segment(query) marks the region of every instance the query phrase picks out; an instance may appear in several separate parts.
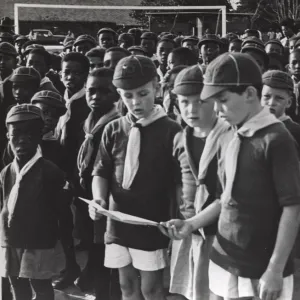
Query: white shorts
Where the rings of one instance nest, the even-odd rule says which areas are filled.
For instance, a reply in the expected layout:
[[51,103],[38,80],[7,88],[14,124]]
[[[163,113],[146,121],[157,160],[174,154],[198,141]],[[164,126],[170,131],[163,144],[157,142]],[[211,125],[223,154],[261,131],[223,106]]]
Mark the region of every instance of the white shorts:
[[[209,266],[209,285],[210,289],[214,294],[224,298],[231,298],[254,297],[258,297],[258,288],[259,280],[255,280],[247,278],[237,276],[230,273],[226,270],[215,264],[214,262],[210,261]],[[293,275],[284,278],[282,291],[280,297],[276,300],[292,300],[293,294]]]
[[164,268],[168,266],[168,260],[167,249],[161,249],[153,251],[146,251],[124,247],[117,244],[106,244],[104,265],[108,268],[122,268],[131,264],[137,269],[143,271],[156,271]]
[[209,289],[208,274],[209,257],[213,242],[214,236],[207,236],[205,240],[199,235],[193,234],[182,240],[174,240],[172,244],[171,269],[170,292],[174,294],[179,294],[190,300],[194,300],[209,299],[210,291]]

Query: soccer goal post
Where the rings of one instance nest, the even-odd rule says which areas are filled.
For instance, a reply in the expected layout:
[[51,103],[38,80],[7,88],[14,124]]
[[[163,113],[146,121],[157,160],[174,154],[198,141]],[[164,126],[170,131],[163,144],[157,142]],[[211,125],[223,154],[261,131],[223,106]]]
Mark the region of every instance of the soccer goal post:
[[21,8],[34,8],[57,9],[73,9],[96,10],[128,10],[133,11],[133,10],[156,11],[172,11],[176,12],[183,11],[193,11],[201,13],[201,11],[208,10],[214,10],[221,14],[221,19],[222,35],[226,35],[226,6],[105,6],[99,5],[101,6],[89,5],[67,5],[47,4],[43,4],[35,3],[37,4],[30,3],[32,4],[24,3],[14,3],[14,15],[15,31],[18,35],[20,32],[19,16]]

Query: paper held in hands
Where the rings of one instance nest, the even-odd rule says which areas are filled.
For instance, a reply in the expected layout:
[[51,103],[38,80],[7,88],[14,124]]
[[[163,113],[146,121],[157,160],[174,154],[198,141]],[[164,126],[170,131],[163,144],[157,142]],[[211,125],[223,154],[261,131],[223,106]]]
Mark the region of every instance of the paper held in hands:
[[138,217],[116,211],[113,211],[107,210],[102,207],[98,204],[89,200],[79,197],[77,197],[81,200],[90,205],[91,205],[96,208],[104,215],[117,221],[135,225],[154,226],[158,226],[159,224],[157,222]]

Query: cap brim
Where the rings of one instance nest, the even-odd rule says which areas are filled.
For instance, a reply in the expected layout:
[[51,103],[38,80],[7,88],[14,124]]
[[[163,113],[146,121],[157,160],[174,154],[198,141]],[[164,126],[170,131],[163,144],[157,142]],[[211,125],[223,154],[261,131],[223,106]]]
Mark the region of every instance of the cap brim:
[[179,95],[188,96],[193,95],[200,94],[202,90],[203,84],[202,82],[199,82],[199,84],[183,84],[173,87],[175,88],[171,91],[175,94]]
[[37,115],[32,114],[28,114],[25,113],[21,114],[16,114],[12,116],[11,116],[6,120],[6,124],[14,123],[19,122],[27,121],[32,120],[39,120],[43,121],[42,117]]
[[214,43],[220,46],[222,43],[223,42],[212,39],[205,39],[207,40],[203,40],[198,43],[198,48],[199,48],[204,44],[209,42],[210,43]]
[[208,85],[204,85],[200,96],[201,99],[204,100],[208,99],[221,92],[227,88],[226,86]]

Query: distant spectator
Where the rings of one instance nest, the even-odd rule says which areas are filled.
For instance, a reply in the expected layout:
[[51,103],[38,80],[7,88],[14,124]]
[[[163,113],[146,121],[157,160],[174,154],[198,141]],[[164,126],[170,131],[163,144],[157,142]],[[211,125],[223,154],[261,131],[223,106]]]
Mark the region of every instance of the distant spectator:
[[117,46],[118,36],[116,32],[113,29],[109,28],[103,28],[99,30],[97,34],[98,38],[99,46],[106,49],[116,46]]
[[241,50],[242,44],[242,40],[238,39],[236,39],[232,40],[229,44],[229,47],[228,52],[240,52]]
[[103,66],[104,57],[105,53],[105,49],[96,47],[87,52],[86,55],[86,56],[89,60],[90,64],[90,72],[91,72],[96,69],[102,68]]
[[134,39],[133,35],[132,35],[128,33],[123,33],[119,35],[118,39],[118,43],[119,47],[127,49],[132,46],[134,45]]
[[80,53],[84,55],[93,48],[97,45],[97,43],[95,39],[91,36],[86,34],[82,35],[79,35],[81,36],[77,37],[73,45],[74,49],[75,47],[75,52],[76,52]]
[[294,21],[291,19],[285,19],[280,23],[281,29],[283,33],[284,37],[285,38],[281,39],[281,42],[284,47],[289,47],[289,40],[293,37],[295,37],[295,34],[294,29],[295,31]]

